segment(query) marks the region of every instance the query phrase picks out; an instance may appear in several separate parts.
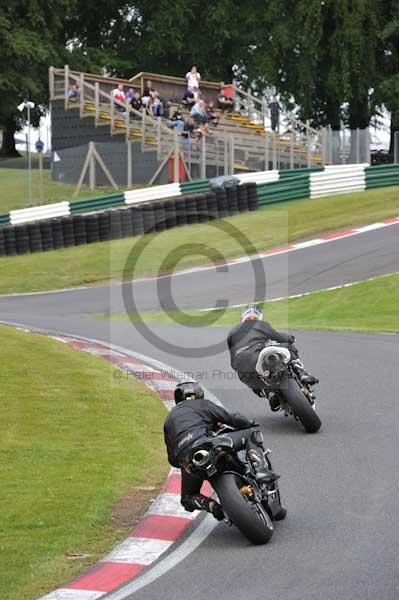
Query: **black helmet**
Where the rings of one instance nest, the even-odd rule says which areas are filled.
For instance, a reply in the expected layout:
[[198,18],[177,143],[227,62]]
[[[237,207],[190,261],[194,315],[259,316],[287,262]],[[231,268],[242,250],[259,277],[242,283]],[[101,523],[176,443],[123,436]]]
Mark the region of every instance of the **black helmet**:
[[195,381],[191,380],[186,380],[188,381],[183,381],[178,384],[175,389],[174,394],[175,403],[177,404],[185,400],[189,400],[200,399],[204,398],[204,390],[200,384]]

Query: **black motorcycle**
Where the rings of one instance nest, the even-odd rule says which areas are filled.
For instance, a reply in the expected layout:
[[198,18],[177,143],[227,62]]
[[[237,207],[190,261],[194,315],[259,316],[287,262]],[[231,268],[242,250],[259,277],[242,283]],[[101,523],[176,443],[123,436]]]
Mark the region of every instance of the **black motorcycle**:
[[292,415],[301,422],[307,433],[316,433],[321,428],[321,421],[315,410],[315,395],[310,386],[301,382],[300,377],[301,371],[298,359],[293,359],[288,348],[275,344],[270,344],[260,351],[256,367],[256,371],[261,379],[265,384],[263,395],[269,400],[272,411],[282,410],[286,416]]
[[[272,521],[281,520],[286,516],[286,510],[281,504],[279,488],[276,481],[266,484],[259,484],[256,480],[251,465],[246,459],[245,451],[238,452],[234,449],[232,441],[228,436],[230,428],[226,427],[213,437],[203,437],[196,440],[185,462],[184,467],[187,471],[209,481],[216,492],[226,518],[227,523],[236,525],[239,530],[254,544],[264,544],[271,539],[274,529]],[[270,450],[266,450],[265,458],[268,468],[272,468],[269,457]]]

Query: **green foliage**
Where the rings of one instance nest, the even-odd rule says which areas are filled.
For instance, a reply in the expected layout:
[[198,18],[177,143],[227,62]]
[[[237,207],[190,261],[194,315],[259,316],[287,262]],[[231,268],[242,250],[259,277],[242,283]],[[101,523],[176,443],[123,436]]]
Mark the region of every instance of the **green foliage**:
[[204,78],[230,80],[235,73],[241,82],[255,87],[257,91],[273,88],[278,91],[287,107],[299,106],[300,116],[311,119],[316,126],[330,124],[337,129],[342,119],[351,127],[365,127],[383,103],[396,112],[399,105],[396,76],[399,65],[399,7],[396,0],[280,0],[276,2],[221,0],[215,3],[208,0],[159,0],[155,5],[149,1],[107,0],[12,0],[0,9],[0,43],[3,61],[0,77],[0,126],[14,127],[18,122],[14,108],[26,95],[41,106],[47,102],[47,69],[50,64],[60,66],[66,62],[74,69],[95,72],[105,70],[110,74],[128,77],[139,71],[149,71],[182,76],[195,63]]

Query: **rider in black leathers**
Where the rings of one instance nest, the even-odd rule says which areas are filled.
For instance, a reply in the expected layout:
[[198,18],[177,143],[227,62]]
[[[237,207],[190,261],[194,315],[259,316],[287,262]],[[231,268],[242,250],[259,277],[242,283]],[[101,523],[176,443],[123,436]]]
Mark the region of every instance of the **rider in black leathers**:
[[232,440],[235,450],[246,449],[248,459],[251,463],[257,480],[261,483],[267,483],[276,480],[279,476],[269,469],[264,459],[263,438],[262,434],[258,429],[254,429],[255,424],[244,416],[237,413],[231,414],[222,407],[204,398],[204,390],[199,384],[193,381],[185,381],[178,384],[175,390],[175,398],[176,406],[172,408],[165,421],[164,428],[164,434],[169,463],[174,467],[181,468],[182,478],[181,503],[186,510],[190,512],[194,510],[206,510],[219,520],[224,518],[221,506],[214,500],[200,493],[203,480],[187,472],[182,466],[186,457],[190,452],[193,442],[199,438],[211,435],[220,428],[221,424],[226,424],[237,430],[226,433]]
[[249,305],[242,312],[241,322],[232,329],[228,335],[227,342],[229,348],[232,368],[236,371],[240,380],[254,391],[258,395],[262,395],[262,389],[264,385],[255,370],[259,353],[271,340],[288,348],[294,360],[293,364],[303,384],[314,385],[320,381],[308,373],[299,359],[298,351],[294,345],[295,337],[289,334],[277,331],[267,322],[263,320],[263,313],[257,306]]

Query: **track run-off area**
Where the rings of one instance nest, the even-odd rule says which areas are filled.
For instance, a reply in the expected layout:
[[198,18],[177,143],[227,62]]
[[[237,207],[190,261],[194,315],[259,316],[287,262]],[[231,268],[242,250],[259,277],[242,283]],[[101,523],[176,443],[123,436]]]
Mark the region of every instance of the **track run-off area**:
[[[289,512],[286,520],[276,524],[272,543],[259,547],[251,546],[238,531],[223,524],[197,531],[189,528],[178,547],[136,580],[135,588],[108,597],[131,597],[137,600],[200,600],[217,597],[221,600],[240,600],[247,596],[283,600],[397,599],[399,586],[397,559],[399,552],[399,481],[397,424],[399,420],[399,386],[395,379],[398,353],[397,335],[296,332],[297,343],[306,365],[319,378],[317,410],[324,424],[317,435],[306,435],[295,421],[270,412],[269,407],[232,377],[227,349],[208,356],[202,349],[222,343],[228,329],[154,324],[145,336],[133,323],[95,319],[97,315],[124,312],[123,286],[115,284],[67,291],[0,298],[0,320],[79,336],[85,336],[136,351],[193,374],[231,410],[243,412],[260,423],[267,447],[272,449],[273,465],[281,475],[281,491]],[[312,291],[397,271],[399,263],[398,223],[318,245],[309,245],[297,250],[258,258],[265,273],[267,299]],[[256,289],[252,264],[247,261],[233,264],[223,270],[213,269],[195,271],[162,280],[170,284],[169,289],[155,279],[138,281],[132,285],[137,309],[150,311],[170,308],[170,296],[183,309],[212,307],[221,298],[233,305],[264,298],[254,297]],[[167,348],[171,345],[197,348],[199,353],[171,353]],[[180,552],[178,561],[173,558],[175,552]],[[147,585],[139,587],[141,577]]]

